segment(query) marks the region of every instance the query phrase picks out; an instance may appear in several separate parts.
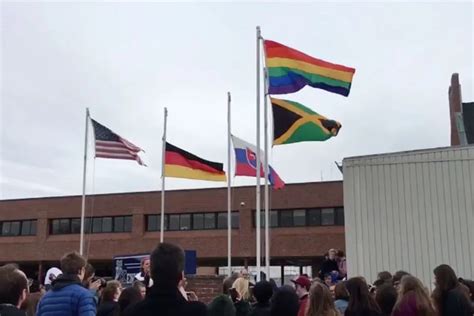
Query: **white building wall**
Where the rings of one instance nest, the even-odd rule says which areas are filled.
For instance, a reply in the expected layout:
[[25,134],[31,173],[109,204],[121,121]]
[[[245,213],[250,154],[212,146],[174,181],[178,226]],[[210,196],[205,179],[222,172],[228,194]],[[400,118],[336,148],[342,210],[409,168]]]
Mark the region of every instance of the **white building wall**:
[[424,150],[371,156],[346,158],[343,163],[344,181],[344,197],[346,244],[349,276],[365,276],[370,283],[375,280],[378,272],[386,270],[393,273],[398,270],[405,270],[419,277],[426,286],[433,286],[433,269],[438,265],[444,263],[451,265],[459,276],[474,280],[474,146]]

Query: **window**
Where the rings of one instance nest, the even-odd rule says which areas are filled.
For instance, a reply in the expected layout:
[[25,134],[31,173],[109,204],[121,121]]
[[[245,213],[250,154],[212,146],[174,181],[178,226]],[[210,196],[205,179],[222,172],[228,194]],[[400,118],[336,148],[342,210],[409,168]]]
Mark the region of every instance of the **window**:
[[278,227],[278,211],[270,211],[270,227]]
[[204,218],[204,228],[207,229],[215,229],[216,227],[216,218],[215,213],[205,213]]
[[36,235],[36,220],[22,220],[20,221],[8,221],[0,222],[0,236],[29,236]]
[[160,227],[160,224],[161,216],[157,215],[147,215],[147,226],[146,230],[149,231],[159,231]]
[[289,227],[293,226],[293,211],[289,210],[284,210],[286,211],[280,211],[280,226],[283,227]]
[[102,229],[102,218],[93,218],[92,228],[92,232],[95,233],[100,233]]
[[[74,234],[80,233],[81,219],[79,218],[75,218],[71,220],[71,233]],[[85,223],[85,228],[87,227]],[[86,232],[86,229],[85,230]]]
[[343,226],[344,226],[345,222],[344,215],[344,208],[336,208],[336,225]]
[[190,230],[191,228],[191,214],[184,214],[180,215],[180,230]]
[[[220,229],[227,229],[227,217],[228,219],[227,213],[226,213],[220,212],[222,213],[218,213],[217,218],[217,228]],[[232,218],[231,219],[232,221]]]
[[321,210],[321,225],[325,226],[334,225],[335,221],[334,210],[333,208],[325,208]]
[[60,234],[59,229],[59,220],[52,220],[51,223],[51,234]]
[[200,230],[204,229],[204,214],[200,213],[201,214],[193,214],[193,230]]
[[123,232],[124,230],[124,217],[115,217],[114,220],[114,232]]
[[[124,232],[131,232],[132,230],[132,216],[125,216],[124,219]],[[165,225],[166,223],[166,216],[165,218]]]
[[70,233],[70,219],[60,219],[59,222],[59,232],[62,234],[66,234]]
[[31,223],[30,231],[30,235],[36,235],[37,233],[37,220],[32,220]]
[[171,214],[173,215],[169,215],[169,230],[179,230],[179,215],[175,214]]
[[311,226],[320,226],[321,224],[321,210],[319,209],[310,209],[307,211],[308,225]]
[[104,233],[108,232],[112,232],[112,218],[110,217],[103,217],[102,220],[102,228],[101,232]]
[[238,229],[240,226],[240,219],[239,212],[232,212],[231,215],[231,219],[232,223],[231,227],[234,229]]
[[21,226],[21,235],[25,236],[26,235],[30,235],[31,223],[31,221],[23,221],[22,225]]
[[92,231],[92,220],[93,219],[85,217],[84,231],[86,234],[90,234]]
[[294,210],[293,213],[293,222],[294,226],[306,226],[306,210],[302,209],[304,210]]

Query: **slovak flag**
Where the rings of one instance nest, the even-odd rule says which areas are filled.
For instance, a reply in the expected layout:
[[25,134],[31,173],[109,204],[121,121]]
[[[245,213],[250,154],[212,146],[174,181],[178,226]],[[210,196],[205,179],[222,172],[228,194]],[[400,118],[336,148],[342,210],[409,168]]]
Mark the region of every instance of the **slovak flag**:
[[[256,147],[253,145],[237,137],[232,135],[232,140],[234,148],[236,158],[235,162],[235,176],[243,176],[256,177],[257,174],[256,169]],[[274,189],[281,189],[286,185],[279,176],[271,166],[269,166],[270,173],[268,178],[270,183]],[[264,176],[264,152],[260,150],[261,164],[261,175]]]

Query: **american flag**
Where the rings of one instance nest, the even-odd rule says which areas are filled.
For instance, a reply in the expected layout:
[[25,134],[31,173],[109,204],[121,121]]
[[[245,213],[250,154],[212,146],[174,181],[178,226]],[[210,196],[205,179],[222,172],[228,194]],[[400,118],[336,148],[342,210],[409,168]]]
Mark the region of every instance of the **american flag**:
[[133,160],[137,161],[141,165],[146,166],[138,155],[138,153],[143,150],[130,142],[111,131],[110,129],[102,125],[95,120],[91,119],[94,128],[95,140],[95,157],[100,158],[122,159]]

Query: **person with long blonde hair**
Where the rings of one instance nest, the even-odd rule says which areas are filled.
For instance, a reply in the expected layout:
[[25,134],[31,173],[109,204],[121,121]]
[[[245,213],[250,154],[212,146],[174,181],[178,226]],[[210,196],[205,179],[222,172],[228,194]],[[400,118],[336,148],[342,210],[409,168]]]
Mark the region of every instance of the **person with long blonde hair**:
[[432,304],[427,291],[419,279],[410,275],[405,275],[401,280],[399,294],[397,301],[392,312],[392,316],[432,316],[437,314]]
[[306,311],[305,316],[338,316],[339,314],[335,307],[334,302],[331,296],[329,289],[324,285],[318,282],[315,282],[310,289],[308,306]]
[[231,296],[236,310],[236,316],[247,316],[250,312],[250,305],[249,301],[251,297],[249,286],[250,286],[249,280],[242,277],[238,277],[234,282],[230,291]]

